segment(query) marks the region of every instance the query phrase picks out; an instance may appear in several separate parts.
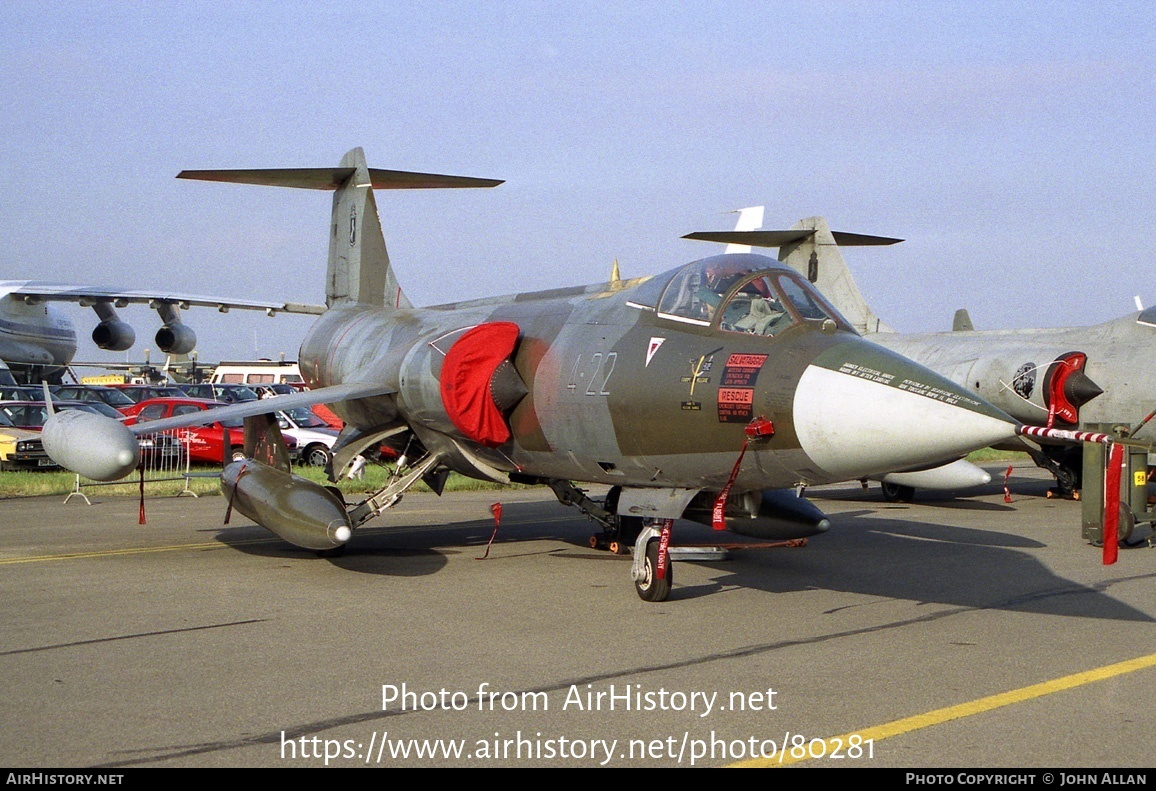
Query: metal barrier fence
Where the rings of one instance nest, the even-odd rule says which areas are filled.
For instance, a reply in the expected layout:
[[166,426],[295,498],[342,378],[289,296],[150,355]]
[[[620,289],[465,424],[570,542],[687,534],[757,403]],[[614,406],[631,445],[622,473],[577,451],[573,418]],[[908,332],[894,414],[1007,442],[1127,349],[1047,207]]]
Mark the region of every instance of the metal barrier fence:
[[[184,487],[177,495],[199,496],[189,487],[190,479],[198,477],[216,477],[218,473],[193,472],[191,468],[191,434],[186,429],[154,434],[143,434],[138,439],[140,447],[144,484],[172,481],[184,481]],[[142,471],[138,470],[138,476],[112,482],[99,482],[76,475],[74,490],[65,497],[65,504],[74,497],[81,497],[88,505],[92,505],[82,489],[104,486],[137,484]]]

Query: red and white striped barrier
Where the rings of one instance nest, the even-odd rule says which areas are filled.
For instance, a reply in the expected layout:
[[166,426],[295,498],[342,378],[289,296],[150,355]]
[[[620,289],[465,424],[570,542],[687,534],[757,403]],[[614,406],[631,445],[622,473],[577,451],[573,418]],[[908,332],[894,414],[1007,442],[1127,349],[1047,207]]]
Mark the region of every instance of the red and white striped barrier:
[[1111,444],[1114,439],[1111,435],[1097,432],[1078,431],[1022,425],[1016,427],[1017,435],[1082,443],[1087,442],[1102,444]]

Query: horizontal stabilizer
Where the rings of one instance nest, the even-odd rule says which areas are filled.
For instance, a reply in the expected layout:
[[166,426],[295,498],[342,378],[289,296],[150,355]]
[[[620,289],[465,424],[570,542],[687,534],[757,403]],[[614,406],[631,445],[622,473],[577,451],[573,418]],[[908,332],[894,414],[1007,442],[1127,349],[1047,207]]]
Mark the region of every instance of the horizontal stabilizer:
[[[815,234],[814,230],[801,229],[795,230],[700,232],[691,233],[681,237],[687,239],[732,244],[739,244],[769,248],[776,248],[809,238]],[[905,241],[902,239],[834,231],[832,235],[839,246],[872,246],[889,245]]]
[[815,234],[815,230],[789,230],[785,231],[734,231],[712,232],[696,232],[685,235],[681,238],[693,240],[764,247],[777,247],[807,238]]
[[895,244],[904,241],[903,239],[860,234],[836,231],[832,231],[832,235],[839,246],[885,246]]
[[[341,187],[357,170],[352,167],[335,167],[331,168],[207,170],[184,170],[178,174],[177,178],[198,180],[332,191]],[[490,188],[503,184],[502,180],[487,179],[369,168],[370,182],[374,189]]]

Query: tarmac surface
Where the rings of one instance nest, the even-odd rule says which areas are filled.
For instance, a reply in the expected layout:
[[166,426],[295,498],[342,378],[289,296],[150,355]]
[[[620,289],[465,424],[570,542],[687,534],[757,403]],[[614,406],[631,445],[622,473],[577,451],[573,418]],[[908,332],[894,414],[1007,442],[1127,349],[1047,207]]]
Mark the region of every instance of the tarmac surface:
[[[804,548],[743,549],[722,562],[675,562],[671,600],[651,605],[638,599],[629,576],[630,559],[588,548],[593,524],[540,489],[413,495],[356,534],[343,557],[323,558],[291,546],[238,516],[222,527],[223,497],[148,499],[146,526],[139,526],[136,500],[95,497],[92,505],[46,497],[0,501],[0,766],[34,767],[417,765],[422,766],[726,766],[764,755],[775,765],[910,767],[1151,767],[1150,735],[1156,722],[1156,549],[1127,549],[1111,567],[1080,536],[1080,504],[1043,498],[1049,482],[1032,467],[1019,467],[1011,478],[1012,503],[995,484],[967,497],[920,493],[911,505],[889,504],[856,484],[808,492],[835,525]],[[677,522],[674,543],[718,543],[720,535],[692,523]],[[502,501],[503,522],[486,560],[479,560],[494,527],[489,505]]]

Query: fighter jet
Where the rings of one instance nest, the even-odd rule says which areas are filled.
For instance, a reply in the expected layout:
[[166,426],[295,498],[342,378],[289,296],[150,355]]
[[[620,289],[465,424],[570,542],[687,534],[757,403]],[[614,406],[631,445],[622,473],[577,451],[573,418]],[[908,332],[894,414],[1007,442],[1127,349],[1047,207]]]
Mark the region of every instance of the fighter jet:
[[[665,600],[671,583],[668,547],[673,520],[682,517],[757,538],[784,540],[825,532],[831,522],[801,495],[804,487],[880,473],[934,467],[1016,434],[1012,418],[944,377],[859,336],[852,326],[806,279],[772,258],[751,254],[718,255],[683,264],[651,277],[415,308],[402,291],[388,258],[373,189],[492,187],[499,181],[368,168],[362,149],[353,149],[337,168],[185,171],[180,178],[334,191],[326,288],[327,309],[302,342],[298,360],[311,391],[219,408],[211,419],[247,418],[246,444],[221,475],[230,506],[297,546],[325,552],[343,547],[357,527],[393,506],[418,479],[440,492],[449,471],[491,481],[543,484],[602,525],[601,541],[635,550],[631,576],[643,600]],[[401,455],[386,486],[359,503],[347,505],[327,489],[292,475],[268,412],[325,402],[349,424],[336,443],[330,478],[336,481],[357,455],[385,442]],[[138,463],[135,434],[194,425],[204,416],[182,416],[131,428],[87,413],[62,412],[48,421],[42,439],[53,460],[92,479],[113,480],[129,474]],[[607,497],[594,500],[578,483],[609,485]]]
[[[699,232],[687,236],[699,240],[779,248],[779,260],[807,278],[867,339],[921,363],[996,406],[1025,424],[1058,428],[1107,430],[1111,426],[1121,425],[1132,439],[1149,442],[1156,440],[1156,424],[1150,423],[1156,408],[1156,368],[1151,362],[1156,336],[1156,309],[1151,308],[1091,327],[976,331],[965,309],[957,312],[951,333],[895,333],[874,314],[858,288],[839,250],[840,234],[832,232],[822,216],[799,221],[789,231]],[[1058,482],[1054,494],[1071,497],[1081,486],[1081,447],[1020,438],[1003,443],[1001,447],[1027,452],[1037,465],[1051,472]],[[883,489],[889,499],[910,500],[915,483]],[[880,243],[900,242],[877,237]]]
[[192,328],[182,322],[181,311],[194,306],[212,307],[224,313],[232,309],[265,311],[270,316],[280,312],[319,315],[325,306],[278,302],[250,301],[158,291],[125,290],[95,286],[32,281],[0,281],[0,384],[15,384],[15,377],[28,384],[37,384],[44,380],[57,383],[77,351],[77,336],[73,322],[58,309],[57,303],[73,302],[93,309],[99,320],[92,333],[92,340],[99,348],[112,351],[126,351],[135,343],[135,330],[117,314],[117,309],[133,304],[145,304],[157,311],[162,323],[154,339],[161,352],[177,356],[187,354],[195,348],[196,336]]

